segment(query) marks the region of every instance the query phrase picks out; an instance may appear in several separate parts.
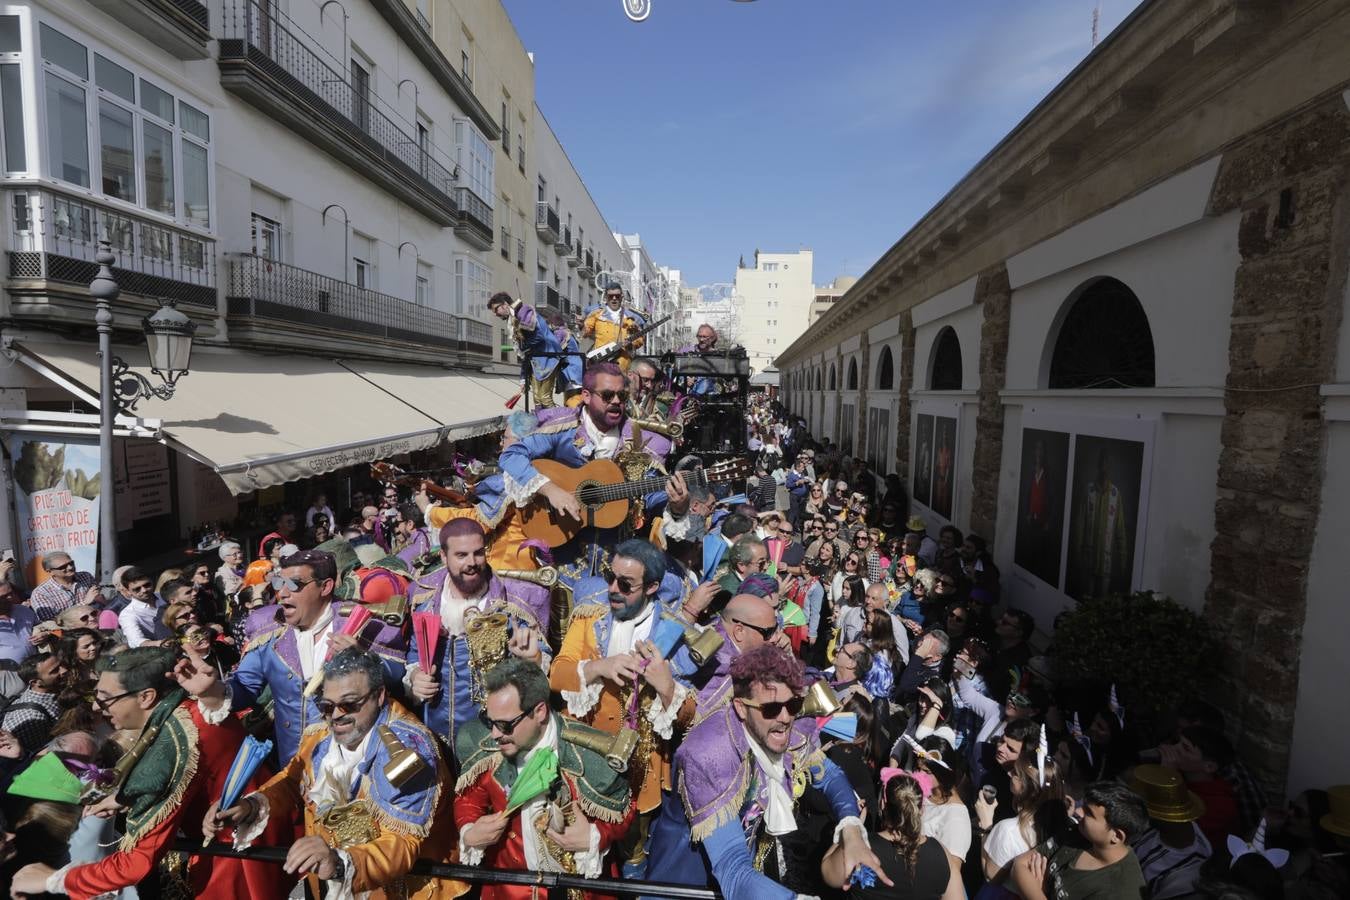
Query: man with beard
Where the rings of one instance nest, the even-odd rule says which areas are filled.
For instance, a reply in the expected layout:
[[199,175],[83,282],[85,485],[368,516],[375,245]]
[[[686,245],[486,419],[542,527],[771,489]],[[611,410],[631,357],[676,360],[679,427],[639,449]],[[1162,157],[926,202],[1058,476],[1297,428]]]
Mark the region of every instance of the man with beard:
[[600,348],[614,343],[618,348],[617,365],[623,372],[627,370],[632,358],[632,351],[643,346],[646,338],[632,336],[643,326],[632,310],[623,308],[624,291],[621,287],[611,286],[605,290],[604,305],[593,310],[584,321],[581,334],[582,338],[594,338],[594,348]]
[[870,849],[853,791],[843,773],[820,749],[814,720],[796,720],[802,708],[805,679],[801,663],[781,648],[766,644],[740,655],[730,666],[733,700],[691,729],[675,758],[675,790],[666,793],[659,818],[654,822],[649,878],[655,881],[702,885],[714,883],[727,900],[790,900],[800,893],[818,893],[818,862],[831,839],[828,831],[821,835],[820,846],[805,846],[798,831],[798,800],[808,786],[820,791],[837,820],[832,842],[843,843],[848,872],[867,864],[885,884],[891,884]]
[[[158,647],[143,647],[100,658],[93,703],[115,729],[151,736],[115,795],[85,810],[86,815],[106,816],[125,811],[125,831],[115,851],[97,862],[54,869],[37,862],[16,872],[12,886],[15,895],[61,894],[80,900],[116,893],[127,887],[139,887],[142,896],[158,896],[176,883],[157,869],[181,834],[200,840],[197,826],[214,798],[218,798],[246,731],[223,703],[224,692],[213,668],[198,657],[183,661],[175,671],[173,653]],[[185,876],[191,896],[222,900],[242,896],[267,897],[284,896],[281,873],[267,863],[194,856],[189,858]],[[281,840],[288,822],[271,829],[271,839]],[[256,787],[263,779],[256,774],[247,786]]]
[[461,518],[449,521],[440,531],[439,540],[443,567],[417,580],[410,591],[410,603],[417,612],[437,614],[442,627],[435,660],[422,660],[417,642],[411,642],[404,684],[410,696],[423,704],[422,717],[430,729],[452,749],[455,745],[457,729],[480,714],[485,695],[482,680],[485,673],[508,654],[546,667],[544,635],[549,619],[549,589],[538,585],[496,576],[486,562],[485,533],[476,520]]
[[[537,666],[515,659],[505,661],[486,674],[486,709],[479,719],[466,723],[456,737],[462,772],[455,789],[454,817],[459,826],[460,861],[467,865],[600,876],[608,848],[628,832],[633,820],[632,794],[624,778],[609,767],[596,746],[603,746],[608,736],[549,710],[549,682]],[[508,814],[507,799],[522,772],[537,754],[552,753],[557,759],[557,774],[543,792]],[[482,900],[525,900],[534,896],[533,887],[485,884],[482,889]]]
[[[661,437],[643,432],[641,447],[633,447],[633,425],[625,413],[629,392],[623,372],[613,362],[589,365],[583,378],[582,407],[566,411],[543,422],[535,432],[504,449],[499,460],[504,476],[504,495],[519,508],[541,496],[550,505],[559,519],[569,518],[580,524],[586,520],[577,495],[548,480],[532,463],[539,459],[549,459],[576,469],[596,459],[624,461],[627,453],[637,454],[637,463],[647,474],[663,463],[662,451],[670,446],[662,437],[659,444],[651,439]],[[571,542],[555,550],[555,557],[575,564],[564,569],[570,584],[579,576],[593,574],[598,567],[601,548],[615,542],[618,528],[603,532],[582,528]],[[649,507],[664,498],[655,493],[646,499]],[[626,476],[633,477],[630,468],[625,464]]]
[[[424,725],[386,693],[384,665],[378,656],[350,647],[324,663],[321,696],[317,703],[324,724],[306,732],[299,751],[277,775],[224,811],[213,802],[202,827],[209,837],[224,823],[235,826],[234,846],[246,850],[271,820],[289,823],[296,814],[302,814],[304,835],[290,844],[283,871],[308,878],[312,896],[423,899],[458,897],[465,889],[459,882],[407,874],[418,859],[439,863],[453,860],[452,796],[441,788],[450,778],[434,738]],[[416,762],[390,768],[394,753],[415,753]]]
[[395,683],[403,676],[408,636],[401,629],[372,618],[358,636],[343,635],[340,630],[356,604],[336,601],[334,594],[337,582],[337,564],[332,553],[308,549],[282,558],[280,571],[269,574],[269,582],[275,591],[276,605],[263,607],[250,615],[245,632],[255,635],[246,647],[238,668],[229,680],[231,704],[236,711],[253,706],[265,687],[271,687],[277,752],[283,762],[291,758],[299,746],[302,732],[322,721],[313,698],[304,695],[307,684],[331,654],[362,643],[383,659],[391,681]]
[[566,701],[568,714],[612,735],[627,727],[637,733],[637,748],[628,768],[640,822],[624,845],[630,872],[640,876],[647,823],[660,803],[662,789],[669,787],[669,766],[677,728],[683,730],[693,719],[696,694],[678,681],[672,666],[651,639],[662,616],[675,613],[664,609],[657,596],[666,568],[665,557],[656,547],[642,540],[628,540],[616,547],[603,589],[593,579],[580,582],[570,626],[551,670],[551,686]]

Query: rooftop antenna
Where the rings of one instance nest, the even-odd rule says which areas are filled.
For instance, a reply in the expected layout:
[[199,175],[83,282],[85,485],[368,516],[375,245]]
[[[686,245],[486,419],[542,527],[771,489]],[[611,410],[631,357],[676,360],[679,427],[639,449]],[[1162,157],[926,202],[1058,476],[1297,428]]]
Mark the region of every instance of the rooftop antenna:
[[1098,44],[1099,36],[1100,1],[1094,7],[1092,15],[1091,42],[1093,48]]

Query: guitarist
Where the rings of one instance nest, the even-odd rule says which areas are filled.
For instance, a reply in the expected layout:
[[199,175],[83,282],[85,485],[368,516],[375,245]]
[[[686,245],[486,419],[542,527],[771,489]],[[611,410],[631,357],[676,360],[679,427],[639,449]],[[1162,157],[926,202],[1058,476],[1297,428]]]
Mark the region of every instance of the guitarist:
[[626,372],[632,360],[632,351],[643,346],[646,340],[642,337],[633,338],[634,333],[641,329],[642,324],[632,312],[624,307],[624,292],[621,287],[612,285],[604,293],[605,304],[589,313],[583,325],[582,337],[594,338],[594,347],[600,347],[612,343],[618,344],[620,348],[617,360],[620,371]]
[[[552,412],[531,435],[503,449],[500,459],[504,495],[519,508],[541,496],[559,516],[585,523],[582,505],[573,493],[547,479],[533,464],[535,460],[550,459],[576,469],[596,459],[616,460],[628,450],[634,427],[625,410],[630,396],[624,373],[613,363],[594,363],[584,372],[581,406],[575,410]],[[579,574],[589,574],[598,566],[600,547],[615,543],[618,533],[600,533],[587,546],[580,537],[554,552],[557,561],[584,561]],[[648,472],[661,468],[667,442],[661,441],[661,450],[654,449],[660,436],[644,432],[641,450],[649,456]],[[659,492],[646,498],[647,507],[654,507],[666,498]]]

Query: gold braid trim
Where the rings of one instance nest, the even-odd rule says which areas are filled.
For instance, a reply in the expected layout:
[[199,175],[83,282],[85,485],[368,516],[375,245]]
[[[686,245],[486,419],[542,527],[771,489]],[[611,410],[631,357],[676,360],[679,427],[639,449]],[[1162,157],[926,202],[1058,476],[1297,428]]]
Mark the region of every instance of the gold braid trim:
[[575,802],[590,820],[598,819],[613,824],[622,822],[627,812],[626,808],[618,811],[601,806],[590,800],[579,791],[578,792]]
[[456,783],[455,788],[457,793],[463,792],[485,773],[494,773],[503,758],[499,751],[486,755],[461,772],[460,776]]
[[287,626],[283,625],[261,632],[255,635],[246,642],[242,653],[246,653],[258,647],[263,645],[284,631]]
[[[431,823],[434,819],[434,814],[428,818],[428,823],[424,826],[414,825],[408,822],[400,820],[383,811],[378,803],[372,802],[369,810],[372,818],[382,833],[394,833],[423,839],[429,836]],[[439,802],[440,788],[439,780],[434,790],[433,805],[433,811]]]
[[[740,769],[740,778],[729,799],[710,816],[696,825],[691,822],[691,841],[702,842],[721,826],[736,819],[745,794],[749,788],[749,767],[744,763]],[[693,808],[685,790],[683,778],[681,778],[680,792],[687,816]]]
[[[181,806],[186,792],[195,776],[199,762],[198,733],[190,713],[184,707],[177,707],[171,715],[183,729],[187,745],[179,750],[186,753],[186,761],[180,778],[161,802],[155,813],[139,824],[138,828],[128,830],[118,844],[119,851],[128,852],[134,849],[143,836],[161,824]],[[161,739],[176,737],[171,730],[161,731]]]
[[587,619],[594,619],[599,618],[611,612],[609,604],[589,603],[574,608],[571,616],[573,620],[578,618]]

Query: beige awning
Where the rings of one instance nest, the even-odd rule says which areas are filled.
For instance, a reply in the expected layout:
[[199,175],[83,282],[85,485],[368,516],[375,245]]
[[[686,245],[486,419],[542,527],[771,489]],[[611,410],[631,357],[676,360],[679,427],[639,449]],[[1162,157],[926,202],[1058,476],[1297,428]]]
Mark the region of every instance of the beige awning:
[[[513,379],[460,373],[428,367],[341,364],[331,359],[298,355],[271,355],[212,347],[194,348],[190,372],[180,380],[170,400],[149,399],[138,404],[135,415],[160,420],[162,439],[214,469],[233,493],[239,494],[433,446],[445,439],[485,433],[500,427],[503,391],[514,391]],[[96,397],[98,390],[98,359],[90,343],[24,340],[16,346],[42,372]],[[143,348],[115,347],[114,352],[156,384]]]
[[481,374],[467,374],[414,366],[362,360],[341,362],[346,369],[445,426],[449,440],[459,440],[495,431],[502,427],[503,417],[509,412],[504,402],[519,389],[519,379]]

